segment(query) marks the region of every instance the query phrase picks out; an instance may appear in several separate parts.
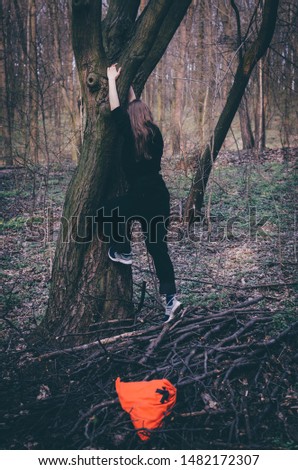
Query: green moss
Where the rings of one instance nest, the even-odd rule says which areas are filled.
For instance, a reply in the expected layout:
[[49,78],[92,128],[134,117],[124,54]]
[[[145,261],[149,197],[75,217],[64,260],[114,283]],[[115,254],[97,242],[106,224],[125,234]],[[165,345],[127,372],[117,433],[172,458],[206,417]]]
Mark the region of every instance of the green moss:
[[6,294],[0,294],[0,305],[4,306],[3,307],[4,312],[8,312],[15,308],[16,307],[20,306],[21,302],[21,298],[20,297],[17,293],[10,292]]
[[0,194],[0,200],[7,198],[15,197],[18,193],[19,191],[15,189],[13,190],[1,191]]
[[273,318],[272,326],[273,332],[277,332],[276,333],[285,329],[291,324],[298,320],[297,304],[296,306],[293,301],[287,300],[286,300],[280,308],[280,312],[275,314]]
[[17,216],[10,219],[11,220],[5,221],[2,217],[0,220],[0,233],[2,233],[6,230],[12,230],[17,231],[23,229],[23,228],[26,223],[28,219],[25,217],[21,216]]

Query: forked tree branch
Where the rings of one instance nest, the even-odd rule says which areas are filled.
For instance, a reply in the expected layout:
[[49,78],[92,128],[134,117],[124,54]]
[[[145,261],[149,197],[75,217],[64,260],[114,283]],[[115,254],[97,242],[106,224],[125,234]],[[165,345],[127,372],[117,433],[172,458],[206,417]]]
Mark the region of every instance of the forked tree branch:
[[141,65],[147,57],[154,44],[162,24],[170,9],[171,8],[172,0],[150,0],[150,1],[136,22],[132,36],[122,53],[119,61],[123,69],[123,71],[119,80],[118,90],[121,99],[127,96],[128,89],[139,69]]
[[156,37],[153,45],[149,53],[144,61],[141,65],[137,73],[133,83],[135,91],[138,96],[140,95],[149,76],[157,64],[164,53],[170,41],[186,13],[188,8],[191,4],[191,0],[173,0],[167,15],[164,19],[162,24]]
[[98,64],[104,60],[105,62],[105,55],[102,38],[101,24],[102,0],[72,0],[72,43],[78,69],[82,71],[82,68],[90,66],[91,61]]
[[128,42],[128,41],[131,36],[137,15],[140,3],[140,0],[131,0],[127,1],[119,0],[110,0],[107,14],[105,18],[102,22],[103,42],[109,65],[118,61],[119,58],[123,49],[123,45]]
[[118,15],[120,15],[125,12],[125,15],[129,17],[133,20],[136,18],[138,11],[140,3],[140,0],[125,0],[127,1],[119,0],[110,0],[107,14],[106,19],[108,23],[112,20],[110,19],[116,19]]

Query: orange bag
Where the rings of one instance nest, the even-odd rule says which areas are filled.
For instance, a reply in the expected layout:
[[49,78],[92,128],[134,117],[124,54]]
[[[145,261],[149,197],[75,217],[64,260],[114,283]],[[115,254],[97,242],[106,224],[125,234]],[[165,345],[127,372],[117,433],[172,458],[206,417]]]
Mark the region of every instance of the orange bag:
[[161,427],[164,417],[169,414],[176,401],[176,388],[166,379],[126,383],[121,381],[119,377],[116,380],[116,390],[123,410],[129,413],[133,424],[136,429],[145,428],[147,430],[139,430],[138,435],[143,440],[147,440],[151,437],[149,430],[155,429]]

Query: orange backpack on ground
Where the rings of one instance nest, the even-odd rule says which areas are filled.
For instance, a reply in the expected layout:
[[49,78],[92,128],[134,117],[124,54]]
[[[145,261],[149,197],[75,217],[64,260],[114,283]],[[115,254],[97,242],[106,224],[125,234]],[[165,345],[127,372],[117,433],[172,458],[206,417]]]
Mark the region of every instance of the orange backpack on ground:
[[133,424],[136,429],[146,428],[138,431],[139,437],[143,440],[148,440],[150,437],[150,430],[158,428],[162,426],[162,422],[165,416],[169,414],[176,401],[176,388],[166,379],[126,383],[121,381],[119,377],[116,380],[116,390],[123,410],[129,413]]

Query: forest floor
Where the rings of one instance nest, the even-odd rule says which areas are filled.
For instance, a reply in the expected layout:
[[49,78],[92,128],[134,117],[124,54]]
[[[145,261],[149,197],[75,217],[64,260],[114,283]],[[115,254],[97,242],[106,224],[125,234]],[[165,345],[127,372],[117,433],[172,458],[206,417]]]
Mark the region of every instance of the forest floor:
[[[52,265],[65,192],[74,169],[71,164],[51,167],[48,179],[44,168],[1,170],[1,228],[3,280],[1,299],[0,335],[2,384],[0,394],[0,449],[12,449],[155,448],[160,449],[233,448],[298,449],[297,304],[297,249],[295,243],[295,200],[297,149],[267,150],[257,157],[249,152],[222,152],[218,158],[205,201],[204,216],[189,230],[180,220],[181,211],[192,177],[176,171],[170,159],[164,158],[164,175],[171,194],[173,220],[169,237],[169,248],[176,273],[179,298],[185,306],[178,319],[165,327],[161,322],[163,311],[152,263],[136,228],[133,239],[133,268],[135,315],[134,321],[95,325],[97,343],[83,350],[60,351],[51,343],[37,349],[30,344],[30,336],[43,317],[47,302]],[[123,380],[140,380],[167,377],[178,389],[177,405],[163,427],[153,433],[148,443],[140,441],[126,414],[120,410],[113,381],[119,374]]]

